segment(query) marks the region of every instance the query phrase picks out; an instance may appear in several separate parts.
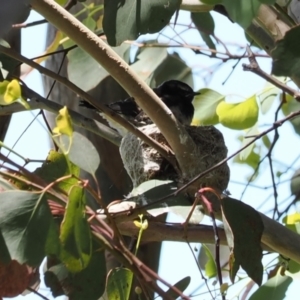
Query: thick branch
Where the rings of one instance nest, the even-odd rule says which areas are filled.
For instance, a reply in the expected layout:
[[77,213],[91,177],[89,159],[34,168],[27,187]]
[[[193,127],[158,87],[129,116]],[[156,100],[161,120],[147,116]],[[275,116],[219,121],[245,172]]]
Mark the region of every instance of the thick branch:
[[132,96],[133,96],[138,104],[157,125],[175,153],[182,172],[188,171],[193,164],[193,159],[189,154],[194,145],[193,141],[189,137],[181,124],[176,120],[171,112],[156,95],[137,75],[111,48],[73,16],[52,0],[32,0],[31,4],[34,9],[41,14],[56,27],[68,36],[84,50],[92,56],[103,68],[107,70],[116,81]]
[[[197,242],[215,244],[215,238],[212,226],[200,225],[188,225],[186,233],[184,230],[184,226],[181,224],[172,224],[155,222],[149,221],[149,226],[143,234],[143,241],[162,241]],[[275,252],[292,259],[298,263],[300,263],[300,236],[279,223],[260,213],[264,225],[264,229],[261,241],[263,249],[268,251]],[[132,221],[132,216],[136,215],[135,210],[133,210],[131,215],[125,212],[119,214],[114,217],[121,234],[131,236],[138,236],[138,229]],[[221,244],[227,244],[224,229],[218,228]],[[222,217],[220,213],[216,212],[216,217],[222,221]],[[122,223],[118,222],[118,215],[123,222]],[[128,221],[126,221],[125,213],[127,216]]]
[[264,230],[261,242],[266,245],[274,251],[286,257],[294,260],[295,262],[300,263],[300,235],[297,234],[284,226],[261,213],[260,213],[262,220],[264,224]]
[[[150,220],[148,223],[148,228],[143,232],[142,241],[145,242],[160,242],[164,241],[191,242],[200,243],[215,244],[215,239],[214,232],[212,227],[207,225],[188,225],[186,232],[183,225],[179,223],[172,223],[174,224],[167,223],[155,222]],[[130,222],[125,222],[119,225],[119,230],[122,235],[133,236],[137,237],[140,229],[136,227],[132,221],[128,221]],[[222,245],[227,245],[226,235],[223,228],[218,228],[220,236],[220,241]]]

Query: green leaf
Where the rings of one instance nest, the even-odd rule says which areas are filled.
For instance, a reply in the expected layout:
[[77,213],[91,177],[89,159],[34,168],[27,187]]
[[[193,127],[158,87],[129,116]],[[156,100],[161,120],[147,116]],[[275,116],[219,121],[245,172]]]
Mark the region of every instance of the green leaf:
[[191,18],[193,22],[198,30],[204,42],[205,42],[209,49],[216,49],[216,48],[215,44],[211,38],[211,34],[213,37],[215,27],[214,20],[210,12],[203,12],[201,13],[191,13]]
[[287,276],[283,276],[280,274],[280,270],[279,270],[276,275],[276,276],[271,278],[252,294],[249,300],[258,300],[265,299],[280,300],[285,299],[286,292],[289,286],[292,282],[293,281],[291,277]]
[[241,158],[240,160],[240,156],[236,156],[234,159],[234,161],[235,163],[246,164],[250,166],[253,170],[256,170],[257,167],[259,162],[260,162],[260,155],[255,152],[252,150],[249,155],[248,155],[246,159],[242,160]]
[[300,234],[300,214],[298,213],[293,213],[295,214],[291,214],[284,217],[282,221],[288,229],[289,229],[299,234]]
[[[163,181],[159,180],[150,180],[141,184],[132,191],[129,196],[126,200],[133,201],[140,205],[150,204],[153,203],[150,208],[147,208],[147,212],[153,216],[157,216],[162,214],[171,212],[176,214],[180,216],[185,219],[188,215],[190,211],[191,207],[191,201],[183,194],[179,194],[175,196],[170,197],[163,202],[161,201],[158,203],[154,203],[156,201],[170,194],[175,192],[177,189],[177,185],[175,182],[168,180]],[[200,206],[197,206],[190,221],[192,223],[200,223],[204,215],[203,214],[200,209]]]
[[[198,259],[199,264],[201,268],[201,269],[205,270],[206,274],[206,276],[210,276],[210,278],[215,277],[216,277],[217,273],[216,264],[214,259],[215,257],[215,244],[205,244],[202,248],[203,244],[202,244],[199,252]],[[228,246],[226,245],[220,245],[219,250],[219,258],[221,266],[228,263],[228,259],[230,255],[230,250]],[[228,272],[226,270],[222,275],[223,277],[228,276]],[[206,250],[206,248],[209,252],[208,254]]]
[[239,130],[243,129],[247,129],[255,125],[258,119],[259,109],[256,100],[256,96],[254,95],[243,102],[232,104],[224,101],[220,102],[218,106],[216,111],[219,118],[220,123],[225,126],[229,128]]
[[86,268],[90,262],[92,246],[91,243],[91,232],[85,213],[85,209],[86,201],[83,187],[73,186],[70,191],[69,199],[63,221],[61,225],[60,239],[62,247],[60,256],[62,261],[71,272],[79,272]]
[[[246,132],[245,136],[243,136],[243,138],[241,148],[242,148],[245,146],[255,138],[250,136],[256,136],[259,132],[257,126],[258,125],[255,125]],[[254,149],[255,143],[253,143],[250,145],[239,154],[239,158],[243,161],[245,161]]]
[[152,47],[144,47],[146,48],[142,48],[137,56],[135,63],[131,64],[132,69],[136,71],[139,77],[149,84],[151,81],[153,73],[159,68],[160,69],[163,62],[167,59],[168,55],[167,49],[164,49]]
[[[75,131],[72,137],[72,142],[66,154],[66,162],[74,164],[78,168],[82,169],[91,174],[94,175],[99,166],[100,162],[100,158],[99,154],[97,150],[94,146],[92,142],[83,135]],[[69,147],[70,142],[68,136],[62,135],[58,141],[56,141],[60,148],[65,149]],[[74,182],[75,178],[73,180],[69,182]]]
[[[7,89],[7,87],[10,82],[6,80],[5,80],[1,82],[0,83],[0,95],[3,96],[4,96],[5,93]],[[1,103],[5,100],[2,98],[1,99],[1,100],[0,104],[2,105],[6,105]]]
[[53,219],[51,223],[50,222],[50,227],[48,233],[45,245],[45,253],[48,255],[54,255],[57,257],[59,257],[61,247],[59,237],[59,230],[58,226]]
[[165,81],[173,79],[182,81],[189,85],[189,86],[193,87],[193,77],[192,72],[190,67],[186,65],[185,61],[181,59],[179,55],[175,52],[172,55],[168,54],[167,58],[166,58],[160,66],[155,72],[154,77],[155,84],[153,85],[157,86]]
[[52,267],[44,273],[44,279],[45,285],[51,290],[53,298],[67,294],[68,294],[69,289],[66,289],[66,293],[64,290],[62,283],[67,282],[69,273],[64,264],[60,264],[53,266]]
[[268,136],[266,135],[265,134],[262,138],[263,143],[268,150],[269,150],[271,146],[271,142]]
[[277,76],[300,77],[300,44],[298,43],[300,36],[300,27],[299,25],[292,28],[286,32],[284,38],[276,42],[276,46],[271,53],[273,58],[272,73]]
[[20,83],[15,79],[11,80],[13,81],[7,82],[9,81],[4,81],[0,83],[0,105],[4,106],[9,105],[15,102],[17,102],[24,106],[27,110],[28,109],[30,108],[29,104],[22,98],[21,89]]
[[217,269],[216,265],[215,260],[209,248],[204,244],[202,244],[203,249],[204,248],[207,259],[207,261],[205,265],[205,275],[209,278],[211,278],[216,277],[217,273]]
[[287,265],[286,272],[285,270],[285,275],[287,275],[293,278],[294,279],[300,279],[300,264],[291,259],[290,258],[287,262],[287,259],[281,256],[279,256],[279,265]]
[[219,118],[216,112],[217,107],[223,100],[224,102],[224,96],[213,90],[206,88],[199,90],[200,94],[195,97],[193,103],[195,110],[193,122],[192,124],[195,125],[214,125],[219,123]]
[[21,97],[21,89],[20,85],[18,81],[14,79],[8,84],[6,89],[6,93],[4,96],[5,101],[6,99],[6,103],[11,103],[15,101]]
[[[288,272],[286,274],[293,278],[292,274],[295,274],[295,278],[296,276],[298,280],[299,279],[300,271],[300,264],[296,262],[293,260],[289,260],[288,263]],[[283,263],[287,261],[283,259],[282,259],[281,259]]]
[[11,258],[16,260],[20,263],[26,263],[32,266],[39,266],[45,255],[45,244],[49,228],[52,218],[50,210],[46,201],[46,197],[42,197],[38,194],[25,191],[6,191],[1,193],[0,204],[0,229],[10,254]]
[[[288,215],[283,218],[282,223],[290,230],[298,234],[300,234],[300,213],[294,213]],[[299,264],[293,260],[288,260],[288,268],[287,268],[289,273],[294,274],[299,273],[295,276],[299,275],[300,268],[300,264]],[[285,263],[286,263],[286,259],[280,256],[279,259],[280,262]],[[299,191],[299,184],[297,187]]]
[[44,277],[46,286],[50,288],[52,293],[53,297],[57,297],[61,295],[66,295],[69,299],[76,300],[80,300],[84,299],[91,300],[98,300],[103,294],[105,289],[106,279],[106,273],[105,256],[104,251],[99,251],[99,249],[95,248],[92,255],[91,260],[89,264],[85,269],[78,273],[70,273],[63,264],[60,264],[53,266],[45,272],[45,276]]
[[4,238],[1,231],[0,232],[0,263],[1,265],[9,263],[11,260],[11,258],[8,247],[7,246]]
[[[295,100],[292,96],[288,95],[286,95],[286,103],[283,104],[281,108],[282,108],[282,111],[285,116],[289,115],[289,114],[300,110],[300,103]],[[290,121],[293,126],[294,129],[297,134],[300,134],[300,118],[298,117],[291,119]]]
[[261,112],[264,114],[268,112],[273,104],[275,99],[278,95],[280,90],[269,83],[268,82],[264,89],[261,93],[257,94],[257,97],[260,103],[261,107]]
[[99,154],[97,150],[90,140],[88,139],[83,135],[77,132],[74,132],[73,137],[73,142],[68,156],[71,162],[73,163],[80,168],[93,175],[94,175],[100,164],[100,158]]
[[[11,48],[10,44],[5,40],[1,38],[0,39],[0,45],[6,48]],[[0,59],[0,64],[2,68],[2,62]]]
[[297,197],[296,198],[298,201],[300,198],[300,171],[298,168],[293,175],[291,179],[290,186],[291,194]]
[[64,6],[67,2],[69,0],[55,0],[55,2],[62,6]]
[[131,270],[124,268],[115,268],[110,271],[108,275],[107,282],[106,290],[108,298],[108,299],[123,300],[128,300],[130,295],[131,286],[132,284],[133,274]]
[[57,126],[53,129],[53,133],[58,134],[64,134],[70,137],[72,137],[73,133],[73,126],[72,121],[67,108],[65,105],[63,108],[59,110],[59,113],[56,118],[56,124]]
[[[4,54],[0,53],[0,78],[6,79],[7,78],[9,74],[13,74],[18,67],[20,66],[20,62]],[[10,46],[8,42],[0,38],[0,45],[7,48],[10,48]],[[0,83],[1,85],[1,81]]]
[[126,40],[135,40],[142,34],[158,32],[168,24],[175,11],[179,9],[181,2],[180,0],[141,0],[137,2],[134,0],[127,0],[121,3],[113,1],[105,0],[104,11],[103,28],[110,46],[115,46],[119,45]]
[[[97,61],[92,58],[89,54],[78,47],[68,52],[68,65],[67,69],[68,75],[69,80],[85,91],[89,91],[96,87],[102,80],[109,76],[109,74]],[[126,62],[129,62],[127,53],[131,46],[127,44],[124,44],[120,46],[112,49],[124,59],[127,57]],[[84,77],[81,75],[84,74]]]
[[92,31],[94,31],[94,30],[96,27],[96,21],[90,16],[89,16],[83,20],[82,21],[83,24]]
[[251,23],[254,17],[256,17],[259,8],[261,4],[259,0],[223,0],[222,3],[225,6],[226,10],[231,18],[241,26],[245,29],[247,29]]
[[[34,173],[40,177],[48,183],[50,183],[64,176],[72,174],[78,177],[80,173],[80,169],[69,161],[65,155],[57,152],[51,149],[45,163],[43,163],[42,167],[36,169]],[[75,178],[69,178],[65,180],[60,182],[56,186],[65,191],[68,192],[73,185],[77,183],[78,180]]]
[[[191,277],[189,276],[183,278],[173,285],[175,287],[181,291],[182,292],[189,286],[191,279]],[[173,299],[177,299],[178,298],[178,294],[176,293],[170,288],[170,289],[166,291],[166,295]]]
[[222,216],[226,235],[228,243],[232,251],[230,269],[230,277],[233,283],[236,274],[240,266],[245,270],[249,277],[259,285],[261,285],[263,273],[262,257],[261,238],[263,233],[264,227],[260,214],[250,206],[240,201],[228,197],[221,199]]

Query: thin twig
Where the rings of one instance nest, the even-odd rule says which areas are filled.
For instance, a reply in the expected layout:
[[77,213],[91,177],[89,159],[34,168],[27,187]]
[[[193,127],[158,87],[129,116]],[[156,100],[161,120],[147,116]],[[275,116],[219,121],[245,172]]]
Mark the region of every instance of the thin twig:
[[50,300],[50,299],[46,297],[34,289],[28,286],[26,289],[31,292],[35,294],[41,298],[45,300]]
[[49,22],[45,19],[40,20],[36,21],[35,21],[28,23],[13,24],[12,27],[12,28],[16,29],[27,28],[39,25],[48,23]]
[[[247,45],[247,53],[248,51],[250,65],[243,65],[244,70],[253,72],[279,88],[283,91],[283,98],[275,113],[274,122],[275,124],[277,121],[279,112],[282,107],[282,105],[286,102],[285,97],[285,93],[287,93],[294,97],[298,101],[300,101],[300,93],[297,91],[282,83],[278,80],[272,76],[263,71],[260,67],[250,47]],[[274,130],[274,137],[270,147],[266,156],[259,162],[259,166],[263,160],[267,157],[269,162],[270,169],[273,188],[274,196],[274,200],[275,204],[273,212],[273,218],[275,218],[275,214],[278,213],[278,195],[273,167],[272,156],[272,152],[275,146],[275,145],[279,138],[278,128],[276,127]]]
[[[273,169],[272,152],[275,146],[275,145],[279,139],[279,137],[278,128],[275,128],[274,133],[274,137],[268,152],[267,155],[269,163],[270,169],[271,177],[273,188],[274,198],[274,202],[273,219],[275,218],[275,214],[278,213],[278,197],[277,186],[275,180],[274,170]],[[282,100],[281,102],[277,109],[275,113],[274,121],[276,122],[278,119],[278,115],[281,108],[284,102]]]
[[[48,23],[49,22],[45,19],[43,19],[41,20],[35,21],[27,23],[13,24],[12,27],[13,28],[17,29],[33,27],[34,26],[40,25]],[[65,4],[64,8],[68,11],[75,5],[77,4],[77,0],[70,0]]]
[[257,63],[255,58],[252,54],[252,52],[249,46],[247,46],[247,51],[249,55],[249,59],[250,63],[249,65],[243,63],[243,67],[244,71],[249,71],[263,78],[274,85],[280,89],[293,97],[299,102],[300,102],[300,93],[296,90],[288,86],[272,76],[262,70]]
[[[248,58],[248,54],[233,54],[229,52],[226,51],[224,52],[213,49],[208,48],[194,45],[186,44],[175,44],[175,45],[167,43],[154,43],[130,41],[126,41],[123,43],[125,43],[136,46],[140,48],[183,48],[192,50],[196,53],[198,54],[202,54],[211,57],[213,53],[214,54],[214,58],[219,59],[220,59],[224,62],[230,60],[239,60],[243,58]],[[262,53],[255,53],[255,56],[258,57],[269,58],[270,56],[266,54]],[[205,53],[202,52],[209,52],[209,54]],[[217,54],[221,55],[223,56],[217,56]],[[166,37],[170,39],[170,38],[166,36]]]
[[[64,51],[66,52],[63,52],[63,56],[60,63],[57,73],[59,75],[60,73],[66,58],[68,51]],[[57,81],[58,80],[54,79],[52,84],[50,88],[46,97],[47,101],[48,100],[57,82]]]
[[[205,206],[212,220],[215,239],[215,261],[217,269],[217,273],[220,287],[220,290],[223,284],[222,274],[220,258],[220,238],[213,208],[212,203],[208,200],[204,194],[205,192],[209,192],[214,194],[220,201],[220,196],[213,189],[209,188],[203,188],[198,191],[197,196],[201,198],[202,202]],[[222,293],[222,299],[225,300],[225,295],[226,294]]]
[[[43,109],[41,109],[39,113],[41,115],[46,126],[48,131],[48,134],[52,134],[52,130],[48,121],[46,117],[45,113]],[[53,146],[54,147],[56,151],[58,151],[58,147],[55,142],[51,139]]]
[[204,282],[209,293],[211,297],[211,299],[214,299],[211,289],[208,284],[208,280],[207,279],[203,274],[203,272],[200,265],[199,266],[199,262],[189,242],[187,242],[189,248],[195,261],[195,265],[196,264],[200,274],[201,278]]

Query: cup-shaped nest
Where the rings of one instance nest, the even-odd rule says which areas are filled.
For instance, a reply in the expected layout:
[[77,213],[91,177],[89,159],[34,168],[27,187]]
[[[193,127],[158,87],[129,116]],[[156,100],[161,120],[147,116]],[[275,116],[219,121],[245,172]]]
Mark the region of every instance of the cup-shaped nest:
[[[183,175],[177,173],[156,150],[146,144],[133,134],[128,132],[123,139],[120,147],[120,151],[124,166],[132,180],[134,187],[150,179],[171,179],[176,181],[180,184],[186,183],[197,175],[203,172],[217,164],[227,156],[227,149],[221,132],[213,126],[185,126],[186,133],[191,137],[194,142],[194,149],[190,149],[190,155],[194,162],[189,170]],[[220,192],[224,191],[227,187],[229,180],[230,173],[228,165],[224,163],[199,179],[190,187],[189,192],[195,192],[201,187],[210,187]],[[166,140],[154,123],[140,128],[144,133],[150,136],[161,144],[169,146]]]

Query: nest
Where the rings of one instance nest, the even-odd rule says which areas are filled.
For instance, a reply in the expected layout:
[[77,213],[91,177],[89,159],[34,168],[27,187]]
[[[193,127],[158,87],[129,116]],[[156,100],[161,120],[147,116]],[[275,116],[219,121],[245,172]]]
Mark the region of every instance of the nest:
[[[186,131],[190,136],[194,142],[194,147],[189,154],[194,157],[194,162],[193,167],[189,169],[189,173],[182,176],[177,173],[158,152],[143,142],[132,133],[127,133],[124,137],[121,144],[120,149],[121,156],[126,170],[132,180],[134,187],[150,179],[169,179],[177,181],[180,184],[186,183],[197,175],[207,170],[227,157],[227,149],[221,132],[212,126],[185,126]],[[191,192],[195,191],[202,187],[208,186],[213,188],[220,192],[224,191],[228,186],[230,172],[227,164],[225,163],[204,176],[194,183]],[[139,128],[146,134],[150,136],[161,144],[169,146],[167,142],[155,124],[152,124]]]

